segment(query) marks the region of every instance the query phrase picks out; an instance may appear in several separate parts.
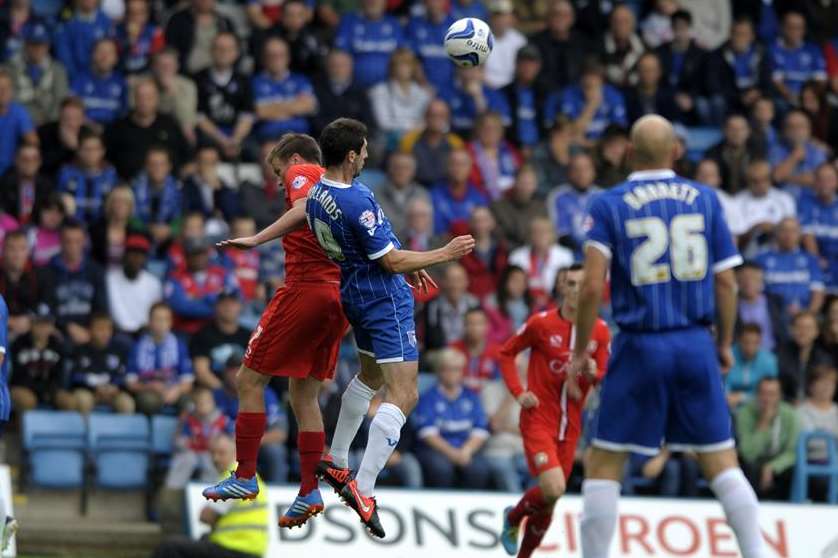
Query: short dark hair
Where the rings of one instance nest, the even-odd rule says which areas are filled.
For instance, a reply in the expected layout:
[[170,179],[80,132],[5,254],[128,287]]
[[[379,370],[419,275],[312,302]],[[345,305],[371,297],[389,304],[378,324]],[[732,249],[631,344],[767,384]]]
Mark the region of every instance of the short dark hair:
[[671,24],[674,25],[678,21],[686,22],[688,25],[692,25],[693,19],[691,13],[688,11],[683,9],[679,9],[672,14],[670,18]]
[[28,242],[28,236],[26,232],[22,229],[19,229],[7,232],[3,240],[3,245],[6,246],[10,241],[18,239],[22,239]]
[[748,333],[754,333],[752,334],[762,335],[762,329],[760,325],[756,323],[745,323],[742,327],[740,332],[740,336],[743,336]]
[[161,309],[164,309],[168,311],[173,314],[173,310],[169,304],[163,301],[160,301],[155,303],[150,307],[149,312],[149,316],[150,316],[157,311]]
[[479,313],[485,317],[486,313],[483,307],[479,305],[469,307],[463,315],[464,319],[473,314]]
[[82,232],[82,233],[86,233],[86,228],[84,223],[80,220],[74,217],[66,217],[61,224],[60,231],[63,236],[64,232],[72,230],[78,230]]
[[85,142],[89,140],[94,139],[98,140],[104,146],[104,140],[101,134],[89,129],[83,129],[79,132],[78,141],[79,146]]
[[296,153],[306,161],[312,163],[321,164],[322,158],[320,147],[315,139],[311,136],[307,134],[297,133],[287,133],[282,135],[274,147],[272,148],[267,157],[268,162],[272,161],[276,159],[283,161],[290,159]]
[[774,382],[780,383],[780,379],[776,376],[763,376],[758,382],[757,386],[757,390],[761,389],[761,388],[765,383]]
[[90,318],[90,323],[101,321],[106,321],[110,323],[114,323],[112,317],[106,312],[97,311],[92,314]]
[[584,269],[584,264],[580,262],[575,262],[566,268],[566,271],[570,272],[571,271],[579,271]]
[[360,153],[368,134],[368,129],[362,122],[349,118],[339,118],[323,128],[319,141],[322,152],[324,166],[331,167],[342,164],[350,152]]

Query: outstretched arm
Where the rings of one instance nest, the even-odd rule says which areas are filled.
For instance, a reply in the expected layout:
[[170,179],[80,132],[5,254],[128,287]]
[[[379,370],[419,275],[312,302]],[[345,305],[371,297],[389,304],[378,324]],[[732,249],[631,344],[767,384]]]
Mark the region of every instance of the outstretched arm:
[[305,226],[306,217],[305,208],[305,204],[306,200],[304,198],[299,200],[287,211],[273,223],[255,235],[225,240],[218,243],[217,247],[230,247],[240,249],[251,249],[281,237]]
[[426,267],[459,259],[472,251],[476,242],[470,235],[455,237],[444,247],[434,250],[423,252],[395,249],[389,251],[379,258],[379,262],[384,269],[393,274],[404,273],[410,273],[422,270]]

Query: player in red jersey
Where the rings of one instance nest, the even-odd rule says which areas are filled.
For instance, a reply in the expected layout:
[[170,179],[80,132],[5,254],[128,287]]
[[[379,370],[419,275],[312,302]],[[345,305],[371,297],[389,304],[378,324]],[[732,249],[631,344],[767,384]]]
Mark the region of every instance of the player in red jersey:
[[[504,344],[501,350],[501,371],[507,387],[521,405],[520,424],[526,457],[531,474],[539,479],[538,485],[528,490],[516,505],[505,510],[501,541],[508,554],[524,558],[529,557],[539,545],[551,521],[555,503],[563,493],[573,465],[575,451],[582,425],[582,412],[587,392],[605,373],[610,347],[610,333],[604,321],[597,320],[588,350],[589,358],[586,373],[573,383],[567,381],[567,371],[573,348],[578,295],[583,275],[581,264],[574,264],[565,272],[560,288],[562,299],[560,309],[542,312],[532,316],[518,332]],[[526,390],[521,384],[515,362],[516,354],[531,347]],[[518,533],[520,524],[525,518],[527,522],[521,546],[518,551]]]
[[347,328],[340,301],[340,269],[326,257],[312,232],[305,226],[305,203],[308,190],[319,181],[323,173],[320,149],[315,139],[305,134],[284,134],[266,159],[277,177],[282,177],[288,211],[274,223],[256,235],[224,241],[219,245],[244,249],[250,249],[282,236],[285,253],[286,273],[285,285],[276,291],[251,338],[236,380],[240,407],[236,422],[237,471],[227,479],[203,491],[208,499],[253,498],[259,492],[255,477],[257,455],[265,428],[264,388],[273,376],[289,377],[290,403],[299,426],[298,445],[301,464],[301,484],[298,497],[280,519],[280,526],[291,527],[301,525],[324,509],[314,471],[323,453],[325,438],[318,397],[322,381],[332,377],[336,366],[341,339]]

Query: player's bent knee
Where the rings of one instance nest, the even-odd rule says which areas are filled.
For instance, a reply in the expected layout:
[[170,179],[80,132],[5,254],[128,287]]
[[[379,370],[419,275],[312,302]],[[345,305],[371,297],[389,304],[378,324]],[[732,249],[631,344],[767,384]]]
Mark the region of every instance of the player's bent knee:
[[550,505],[563,496],[566,490],[566,486],[564,478],[564,474],[561,469],[555,469],[543,475],[539,480],[539,484],[541,488],[543,497]]
[[587,459],[585,470],[585,477],[589,479],[594,479],[613,480],[617,482],[622,482],[627,454],[622,452],[617,452],[601,449],[603,448],[593,447]]
[[709,452],[701,452],[697,453],[697,459],[702,470],[703,475],[708,481],[712,481],[715,477],[726,470],[739,467],[738,458],[735,449],[730,448],[719,451]]
[[243,392],[248,392],[254,390],[262,390],[271,378],[242,365],[236,375],[236,383],[239,394]]

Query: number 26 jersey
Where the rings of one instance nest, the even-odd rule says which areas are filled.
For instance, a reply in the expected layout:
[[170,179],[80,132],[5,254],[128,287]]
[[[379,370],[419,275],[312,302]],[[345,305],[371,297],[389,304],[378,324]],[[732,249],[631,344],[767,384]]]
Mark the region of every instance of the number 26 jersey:
[[622,331],[661,331],[707,325],[713,323],[715,308],[714,274],[739,265],[743,261],[736,249],[717,196],[711,188],[678,176],[670,170],[652,170],[632,173],[625,182],[591,199],[586,221],[587,235],[586,245],[598,250],[610,259],[612,309],[614,318]]

